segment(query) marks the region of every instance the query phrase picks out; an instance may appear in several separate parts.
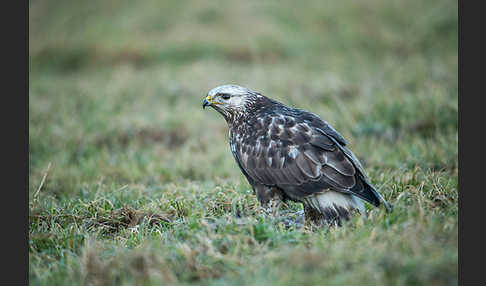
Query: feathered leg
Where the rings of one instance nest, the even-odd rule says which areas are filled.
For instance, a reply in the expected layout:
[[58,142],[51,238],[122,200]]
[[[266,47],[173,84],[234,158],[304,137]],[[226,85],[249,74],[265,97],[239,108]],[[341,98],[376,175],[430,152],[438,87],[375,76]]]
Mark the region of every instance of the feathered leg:
[[258,199],[260,203],[262,212],[268,215],[272,214],[273,216],[277,215],[280,207],[281,207],[283,200],[283,196],[279,188],[274,187],[270,187],[262,185],[260,185],[254,188]]

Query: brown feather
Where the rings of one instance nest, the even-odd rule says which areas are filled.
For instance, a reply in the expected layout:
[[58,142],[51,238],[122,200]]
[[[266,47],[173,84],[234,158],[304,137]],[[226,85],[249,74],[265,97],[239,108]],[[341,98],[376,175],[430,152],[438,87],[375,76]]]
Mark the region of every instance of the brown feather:
[[321,169],[321,173],[327,178],[331,180],[337,187],[344,188],[346,189],[351,188],[355,185],[356,181],[354,176],[345,176],[336,171],[335,169],[326,165],[324,165]]
[[311,160],[301,152],[300,151],[295,160],[295,161],[301,172],[306,176],[310,178],[316,178],[320,175],[319,174],[320,167],[317,165]]
[[343,152],[338,149],[339,150],[337,150],[333,152],[326,152],[327,158],[326,165],[330,166],[331,167],[340,173],[347,176],[353,176],[355,173],[355,169],[351,162],[344,156]]

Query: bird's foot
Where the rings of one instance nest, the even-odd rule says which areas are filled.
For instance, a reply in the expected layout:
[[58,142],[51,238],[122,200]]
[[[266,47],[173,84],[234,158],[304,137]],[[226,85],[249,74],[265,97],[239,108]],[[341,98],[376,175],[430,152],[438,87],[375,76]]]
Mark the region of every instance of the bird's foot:
[[266,216],[271,216],[276,217],[279,215],[279,211],[282,204],[282,201],[278,198],[275,197],[275,198],[270,199],[267,203],[261,204],[260,210],[262,211],[260,212]]

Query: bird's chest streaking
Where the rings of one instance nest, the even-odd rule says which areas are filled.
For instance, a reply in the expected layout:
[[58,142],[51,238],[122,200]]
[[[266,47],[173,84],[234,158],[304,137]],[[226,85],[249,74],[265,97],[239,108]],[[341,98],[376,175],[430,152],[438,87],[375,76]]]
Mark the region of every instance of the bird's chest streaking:
[[231,125],[229,129],[229,141],[230,149],[236,162],[247,179],[253,186],[254,180],[247,172],[246,169],[246,165],[244,166],[241,164],[247,162],[248,156],[246,153],[248,150],[247,144],[257,145],[253,138],[255,133],[251,131],[250,125],[242,119],[240,119],[237,124]]
[[230,127],[229,132],[229,141],[230,149],[235,160],[240,168],[240,169],[249,181],[251,179],[248,175],[245,170],[241,165],[238,153],[239,150],[237,149],[239,145],[238,142],[240,135],[236,133]]
[[[240,121],[238,125],[234,125],[229,131],[229,140],[232,153],[239,167],[251,185],[261,205],[262,209],[265,213],[277,213],[283,200],[288,199],[282,191],[282,190],[277,187],[275,183],[264,184],[257,179],[255,179],[255,174],[249,175],[247,171],[248,167],[247,163],[249,158],[251,162],[259,160],[252,160],[252,156],[264,156],[263,153],[269,153],[264,148],[270,148],[270,144],[266,143],[270,141],[270,133],[268,132],[269,128],[262,128],[261,121],[263,120],[248,120],[250,122]],[[249,166],[258,166],[258,164],[252,164]],[[264,164],[260,166],[268,166]],[[260,124],[257,126],[254,124]],[[245,166],[242,165],[243,162]]]

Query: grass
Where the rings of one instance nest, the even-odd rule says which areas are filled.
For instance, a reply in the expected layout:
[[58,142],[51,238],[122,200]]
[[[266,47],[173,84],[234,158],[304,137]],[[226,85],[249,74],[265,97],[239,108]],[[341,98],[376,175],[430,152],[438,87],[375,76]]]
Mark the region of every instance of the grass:
[[[297,6],[291,1],[210,1],[104,1],[31,1],[29,7],[29,278],[31,285],[158,285],[163,284],[202,285],[458,285],[458,227],[457,98],[458,94],[457,3],[453,1],[396,1],[336,2],[308,1]],[[284,103],[315,112],[341,132],[364,165],[372,182],[395,208],[393,214],[368,206],[368,218],[356,217],[339,229],[289,226],[284,221],[303,206],[290,202],[283,217],[262,217],[257,200],[229,152],[226,123],[215,111],[201,110],[202,99],[209,89],[225,83],[235,83],[255,89]]]

